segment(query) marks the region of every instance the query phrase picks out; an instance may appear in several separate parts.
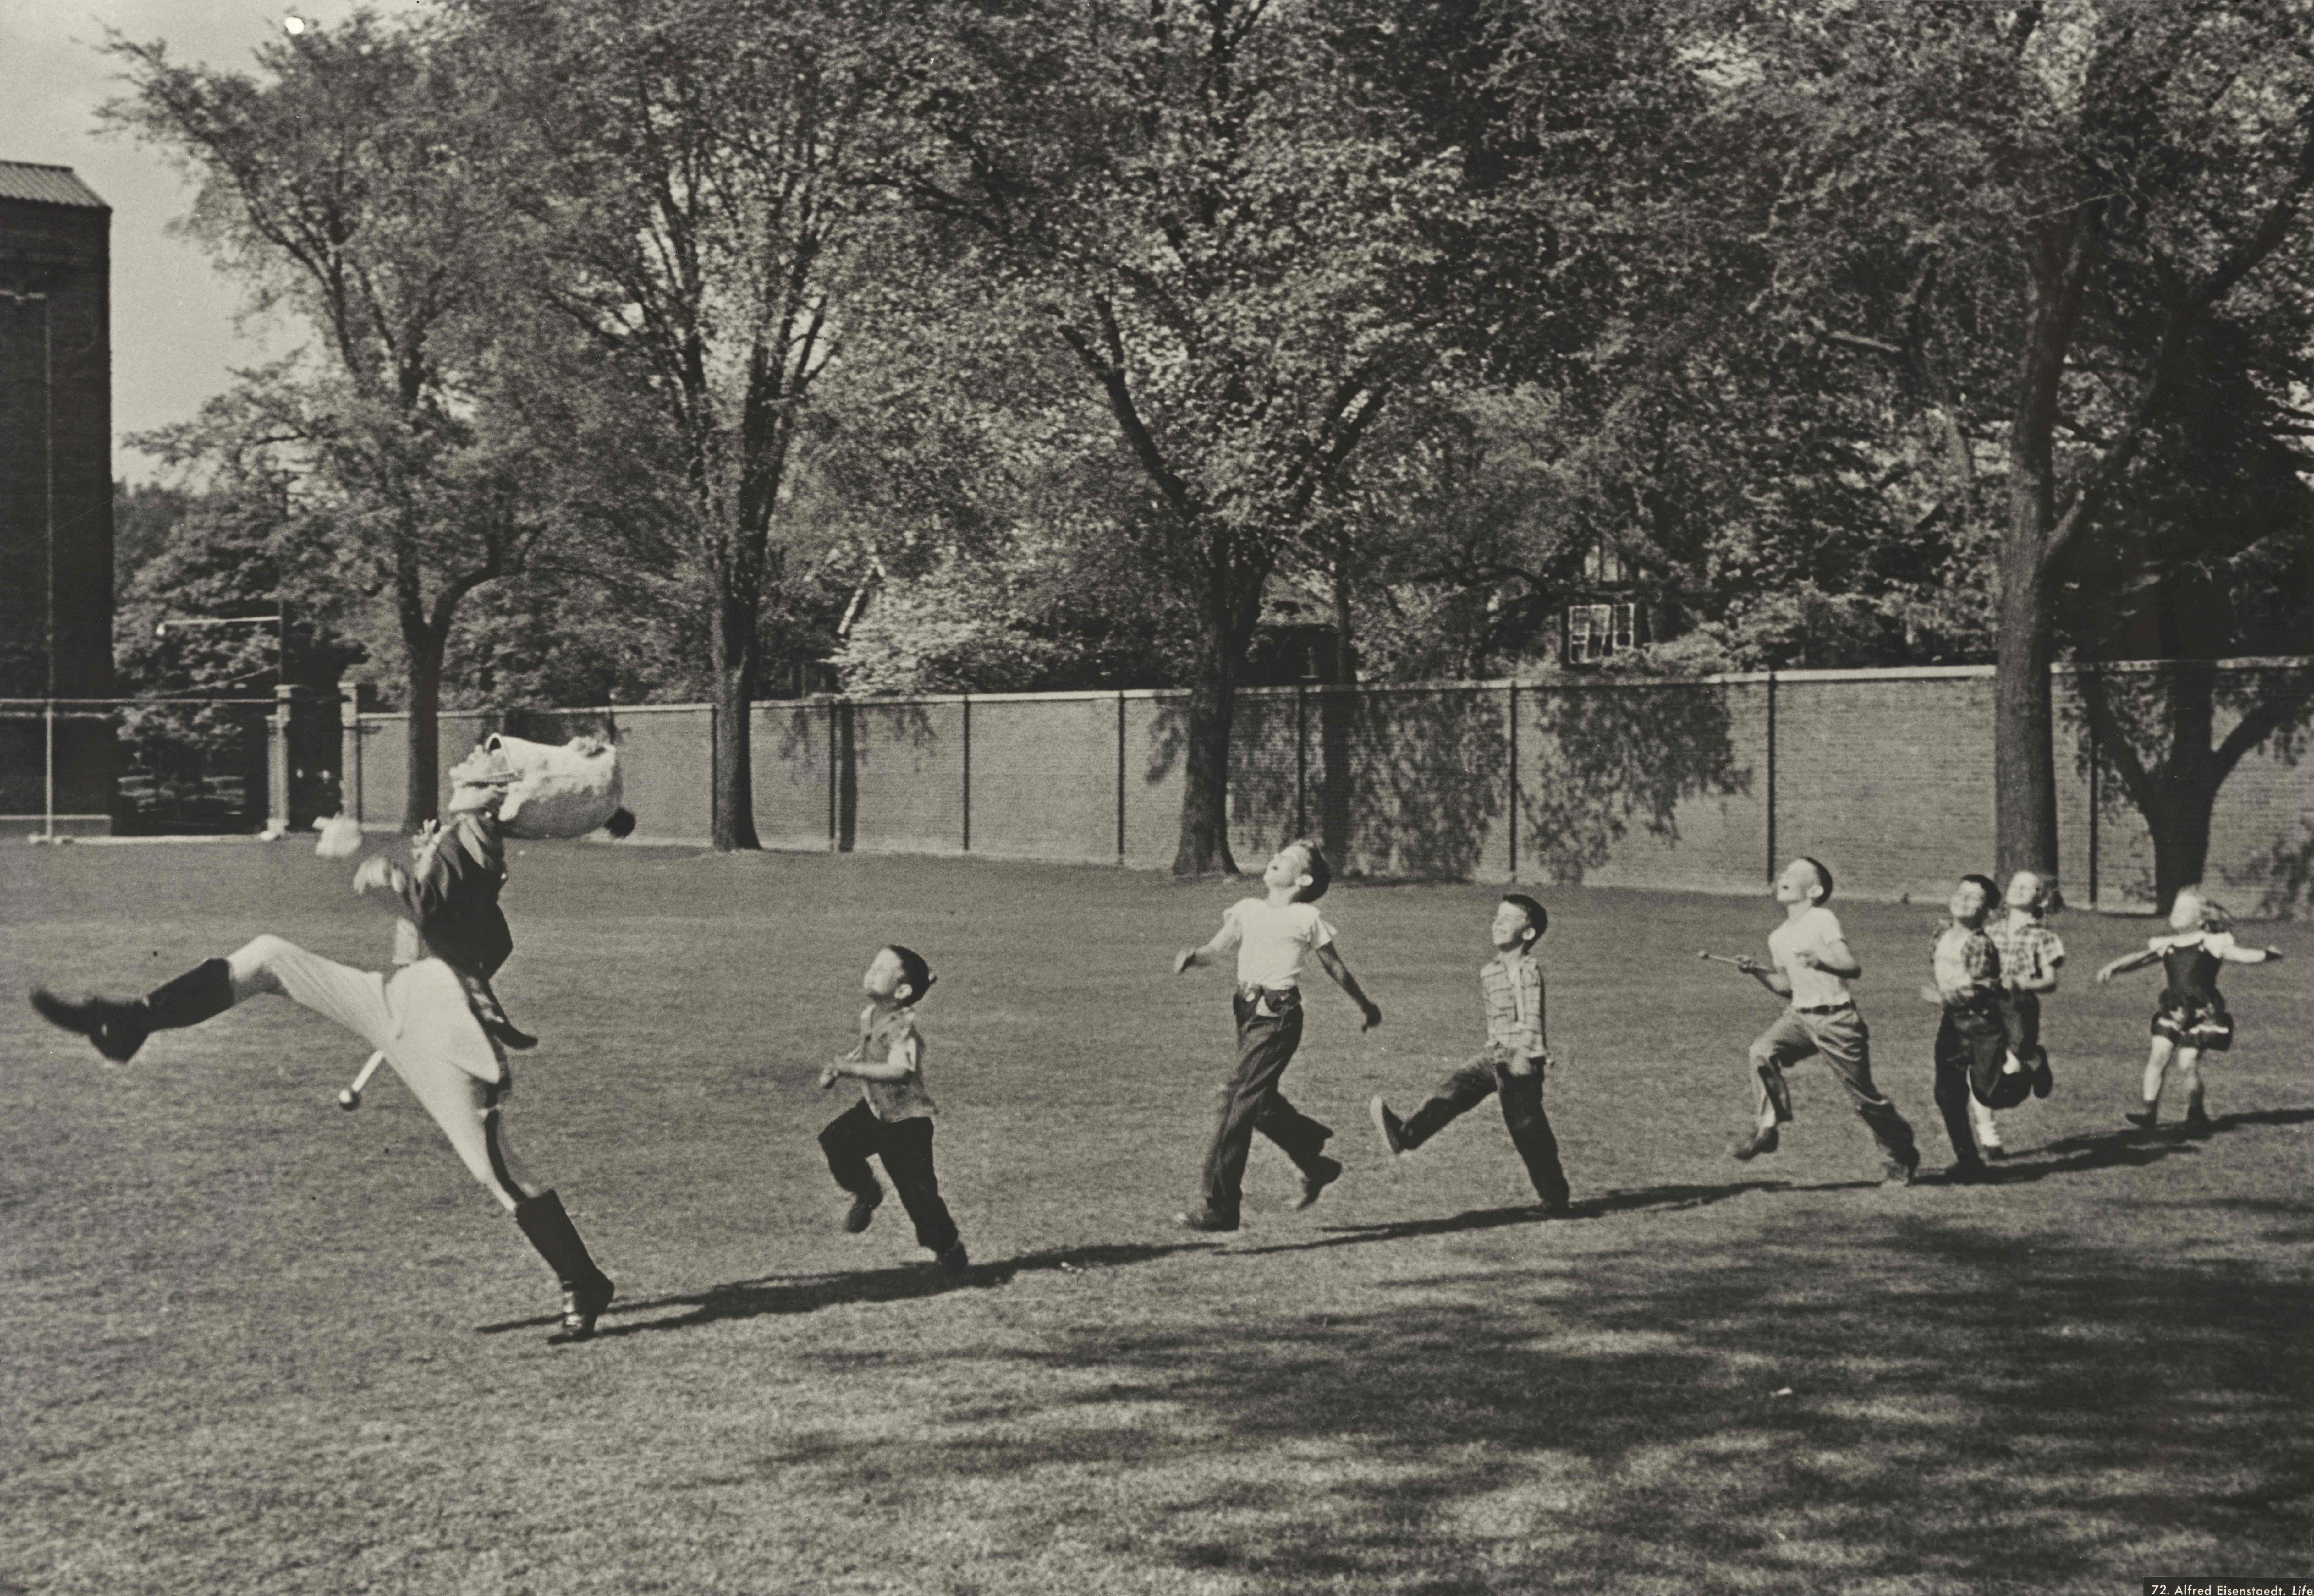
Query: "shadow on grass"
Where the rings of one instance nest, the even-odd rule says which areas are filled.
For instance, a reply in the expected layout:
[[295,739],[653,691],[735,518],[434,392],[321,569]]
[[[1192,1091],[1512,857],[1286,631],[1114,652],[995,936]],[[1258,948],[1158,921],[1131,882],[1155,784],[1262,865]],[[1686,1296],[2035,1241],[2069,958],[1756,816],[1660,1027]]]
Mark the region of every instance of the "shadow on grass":
[[[932,1263],[796,1276],[773,1276],[715,1285],[702,1292],[614,1302],[593,1338],[597,1341],[766,1316],[807,1313],[843,1305],[901,1301],[1004,1285],[1020,1274],[1050,1272],[1085,1272],[1150,1261],[1185,1251],[1214,1250],[1214,1242],[1190,1242],[1168,1245],[1125,1245],[1056,1249],[975,1265],[952,1274]],[[541,1316],[476,1327],[476,1334],[493,1335],[552,1326],[558,1316]],[[612,1323],[611,1319],[669,1309],[687,1309],[691,1311],[637,1322]]]
[[[1010,1396],[952,1409],[910,1442],[905,1470],[880,1440],[834,1427],[783,1438],[756,1467],[807,1467],[832,1501],[869,1488],[893,1515],[1010,1478],[1026,1496],[998,1536],[1083,1537],[1132,1560],[1134,1586],[1222,1574],[1264,1591],[1342,1587],[1433,1592],[1535,1590],[2134,1589],[2147,1566],[2296,1565],[2313,1521],[2313,1284],[1982,1230],[1942,1215],[1881,1213],[1797,1215],[1729,1248],[1722,1233],[1661,1231],[1631,1247],[1432,1276],[1362,1310],[1174,1315],[1055,1329],[1036,1346],[984,1345],[971,1389]],[[938,1379],[939,1356],[908,1354],[882,1366],[880,1379]],[[1515,1222],[1516,1211],[1488,1211],[1398,1236]],[[1073,1505],[1073,1482],[1102,1482]]]
[[1328,1226],[1320,1239],[1262,1247],[1230,1247],[1232,1257],[1303,1252],[1332,1248],[1481,1230],[1526,1224],[1559,1226],[1624,1213],[1700,1208],[1753,1192],[1833,1191],[1872,1187],[1877,1182],[1858,1181],[1800,1185],[1774,1179],[1751,1179],[1719,1185],[1672,1185],[1612,1192],[1576,1202],[1563,1214],[1546,1214],[1534,1204],[1467,1212],[1453,1215],[1363,1225]]
[[2133,1129],[2067,1137],[2022,1153],[2013,1151],[2007,1160],[1989,1167],[1985,1184],[2027,1185],[2057,1176],[2081,1174],[2104,1169],[2144,1168],[2182,1154],[2190,1156],[2199,1151],[2197,1142],[2179,1135],[2152,1134]]

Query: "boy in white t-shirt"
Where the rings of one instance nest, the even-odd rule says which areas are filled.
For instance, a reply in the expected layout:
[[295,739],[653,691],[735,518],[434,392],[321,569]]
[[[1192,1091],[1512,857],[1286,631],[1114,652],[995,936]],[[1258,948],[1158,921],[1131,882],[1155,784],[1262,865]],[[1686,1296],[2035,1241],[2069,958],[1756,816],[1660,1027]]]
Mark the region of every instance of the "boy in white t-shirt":
[[1744,957],[1737,966],[1771,992],[1790,1001],[1788,1009],[1749,1048],[1755,1078],[1754,1132],[1734,1149],[1735,1158],[1744,1161],[1777,1150],[1780,1124],[1793,1118],[1783,1071],[1790,1064],[1816,1054],[1833,1069],[1880,1147],[1886,1182],[1911,1185],[1920,1158],[1910,1124],[1890,1101],[1876,1092],[1870,1073],[1868,1029],[1852,1001],[1847,983],[1861,974],[1861,966],[1847,945],[1838,918],[1822,904],[1833,895],[1833,875],[1820,861],[1805,856],[1793,860],[1776,880],[1775,898],[1786,907],[1787,919],[1768,938],[1772,967]]
[[1293,1057],[1303,1030],[1299,976],[1311,956],[1361,1008],[1365,1030],[1381,1023],[1382,1011],[1365,993],[1334,947],[1336,933],[1314,907],[1329,885],[1330,869],[1314,843],[1301,840],[1278,850],[1263,872],[1265,897],[1241,899],[1226,911],[1221,930],[1202,948],[1182,950],[1174,960],[1175,974],[1236,951],[1238,984],[1234,1002],[1238,1039],[1237,1066],[1223,1090],[1219,1119],[1204,1169],[1202,1205],[1177,1217],[1181,1226],[1203,1232],[1232,1231],[1239,1227],[1242,1177],[1255,1131],[1267,1136],[1291,1158],[1303,1177],[1297,1209],[1308,1208],[1342,1172],[1342,1166],[1322,1151],[1332,1130],[1296,1110],[1279,1090],[1280,1076]]

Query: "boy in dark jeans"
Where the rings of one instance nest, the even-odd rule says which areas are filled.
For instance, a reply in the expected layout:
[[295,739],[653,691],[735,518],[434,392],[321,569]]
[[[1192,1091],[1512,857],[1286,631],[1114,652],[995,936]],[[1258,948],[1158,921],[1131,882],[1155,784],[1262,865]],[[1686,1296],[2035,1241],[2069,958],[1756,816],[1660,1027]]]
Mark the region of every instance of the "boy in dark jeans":
[[1956,1158],[1947,1178],[1965,1182],[1983,1178],[1985,1168],[1970,1113],[1973,1099],[1989,1107],[2012,1105],[2029,1089],[2030,1076],[2009,1049],[2001,1001],[2001,966],[1997,948],[1983,929],[1997,892],[1990,877],[1974,874],[1965,877],[1949,902],[1951,919],[1936,939],[1932,965],[1934,984],[1922,989],[1922,997],[1939,1003],[1942,1012],[1934,1046],[1934,1096]]
[[1368,999],[1334,947],[1335,932],[1315,906],[1330,882],[1330,868],[1314,843],[1300,840],[1279,850],[1264,869],[1265,897],[1241,899],[1225,913],[1222,928],[1204,947],[1180,951],[1174,962],[1176,974],[1235,951],[1238,985],[1234,1001],[1238,1042],[1236,1069],[1223,1089],[1219,1118],[1205,1166],[1201,1206],[1176,1217],[1178,1223],[1195,1231],[1224,1232],[1239,1229],[1242,1178],[1254,1133],[1259,1130],[1288,1154],[1303,1176],[1296,1209],[1307,1209],[1342,1172],[1342,1165],[1321,1151],[1332,1131],[1295,1109],[1279,1089],[1280,1078],[1297,1048],[1304,1023],[1299,982],[1305,960],[1312,957],[1360,1007],[1365,1030],[1381,1023],[1382,1010]]
[[886,1195],[867,1160],[879,1156],[915,1228],[915,1235],[944,1270],[958,1274],[968,1266],[968,1255],[938,1187],[932,1156],[934,1105],[924,1088],[922,1065],[924,1045],[912,1010],[935,980],[921,955],[892,944],[881,949],[861,978],[870,1002],[861,1014],[859,1043],[851,1052],[823,1068],[818,1080],[824,1090],[845,1076],[861,1081],[862,1099],[824,1128],[818,1139],[833,1177],[853,1199],[843,1224],[848,1233],[864,1232]]
[[1489,933],[1498,955],[1479,972],[1489,1040],[1488,1049],[1448,1076],[1429,1100],[1401,1122],[1379,1094],[1372,1098],[1368,1108],[1386,1151],[1394,1159],[1418,1147],[1490,1094],[1499,1097],[1504,1120],[1546,1215],[1563,1215],[1568,1211],[1569,1191],[1542,1101],[1543,1076],[1550,1063],[1546,1040],[1543,978],[1532,951],[1549,924],[1544,906],[1526,894],[1508,894],[1499,903]]

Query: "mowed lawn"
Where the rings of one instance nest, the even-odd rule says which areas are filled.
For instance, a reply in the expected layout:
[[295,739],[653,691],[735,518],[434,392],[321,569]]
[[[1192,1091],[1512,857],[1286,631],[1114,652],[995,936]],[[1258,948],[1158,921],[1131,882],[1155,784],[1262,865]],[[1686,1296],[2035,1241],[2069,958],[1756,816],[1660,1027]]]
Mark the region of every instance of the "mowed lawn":
[[[2227,973],[2241,1038],[2210,1071],[2214,1136],[2126,1134],[2157,974],[2089,979],[2156,929],[2148,921],[2061,916],[2072,962],[2049,1017],[2059,1091],[2006,1117],[2016,1158],[1995,1186],[1879,1188],[1870,1141],[1818,1065],[1795,1074],[1799,1121],[1777,1157],[1738,1166],[1726,1153],[1749,1112],[1743,1050],[1773,1005],[1696,949],[1757,952],[1780,911],[1758,900],[1546,888],[1551,1036],[1568,1059],[1547,1089],[1581,1212],[1541,1222],[1491,1104],[1397,1166],[1375,1148],[1363,1105],[1378,1089],[1405,1111],[1481,1038],[1476,977],[1495,894],[1483,886],[1338,886],[1325,908],[1388,1020],[1371,1035],[1320,976],[1290,1094],[1335,1129],[1348,1176],[1305,1214],[1284,1160],[1258,1145],[1240,1234],[1181,1233],[1231,1040],[1225,971],[1169,974],[1171,952],[1206,937],[1240,885],[992,861],[526,847],[507,902],[520,948],[499,985],[543,1046],[520,1064],[512,1139],[563,1197],[621,1291],[595,1343],[551,1346],[552,1280],[390,1076],[349,1115],[332,1098],[362,1060],[356,1042],[278,999],[258,1001],[112,1070],[22,1005],[30,983],[135,991],[268,929],[350,962],[383,964],[387,926],[345,892],[347,871],[296,843],[0,850],[0,1591],[55,1592],[1353,1592],[2137,1590],[2148,1576],[2314,1573],[2313,934],[2297,924],[2243,928],[2292,962]],[[817,1064],[849,1044],[860,969],[890,939],[923,950],[941,979],[924,1009],[941,1178],[976,1260],[961,1279],[929,1269],[896,1203],[852,1238],[813,1138],[850,1097],[815,1089]],[[1939,1172],[1950,1157],[1930,1098],[1929,906],[1843,904],[1880,1073]]]

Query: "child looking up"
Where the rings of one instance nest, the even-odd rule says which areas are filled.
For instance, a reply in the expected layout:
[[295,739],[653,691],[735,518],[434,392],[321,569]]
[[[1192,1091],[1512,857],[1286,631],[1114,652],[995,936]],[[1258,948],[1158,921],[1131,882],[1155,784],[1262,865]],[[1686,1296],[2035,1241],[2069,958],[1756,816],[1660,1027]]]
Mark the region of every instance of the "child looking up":
[[2116,974],[2159,963],[2165,967],[2166,980],[2151,1027],[2152,1039],[2142,1084],[2142,1107],[2124,1116],[2142,1129],[2151,1130],[2157,1123],[2163,1080],[2173,1057],[2186,1093],[2186,1129],[2189,1134],[2206,1134],[2210,1128],[2198,1064],[2203,1053],[2230,1050],[2235,1024],[2215,984],[2222,963],[2261,964],[2281,958],[2279,949],[2242,947],[2234,940],[2226,912],[2194,887],[2177,892],[2169,919],[2175,936],[2151,938],[2145,951],[2114,960],[2098,971],[2101,985]]
[[916,1238],[944,1270],[958,1274],[968,1266],[968,1255],[938,1188],[932,1153],[934,1106],[923,1084],[923,1041],[914,1010],[935,979],[921,955],[896,943],[880,949],[862,976],[862,991],[870,1001],[860,1015],[860,1040],[852,1050],[823,1068],[818,1080],[824,1090],[847,1076],[861,1082],[862,1099],[823,1128],[818,1140],[835,1180],[853,1200],[843,1223],[846,1232],[864,1232],[886,1196],[867,1160],[879,1157],[914,1227]]
[[1296,1110],[1279,1089],[1279,1080],[1298,1045],[1304,1023],[1299,982],[1305,960],[1312,956],[1359,1006],[1366,1030],[1381,1023],[1382,1010],[1366,996],[1334,947],[1336,932],[1314,906],[1330,884],[1330,868],[1314,843],[1301,840],[1280,849],[1263,871],[1264,897],[1241,899],[1225,913],[1221,930],[1202,948],[1182,950],[1173,962],[1176,974],[1235,950],[1238,984],[1234,1001],[1238,1043],[1236,1067],[1223,1090],[1218,1121],[1204,1168],[1201,1206],[1178,1216],[1179,1224],[1197,1231],[1226,1232],[1239,1228],[1242,1177],[1256,1130],[1284,1150],[1303,1175],[1298,1209],[1308,1208],[1342,1172],[1342,1165],[1322,1152],[1332,1130]]
[[1395,1158],[1422,1145],[1440,1130],[1491,1094],[1497,1095],[1506,1127],[1545,1213],[1558,1216],[1568,1212],[1569,1191],[1542,1101],[1544,1074],[1551,1061],[1546,1043],[1544,981],[1532,950],[1549,924],[1541,904],[1524,894],[1508,894],[1500,900],[1489,930],[1497,955],[1479,970],[1489,1045],[1483,1052],[1448,1075],[1429,1100],[1402,1122],[1377,1094],[1368,1108],[1386,1151]]

